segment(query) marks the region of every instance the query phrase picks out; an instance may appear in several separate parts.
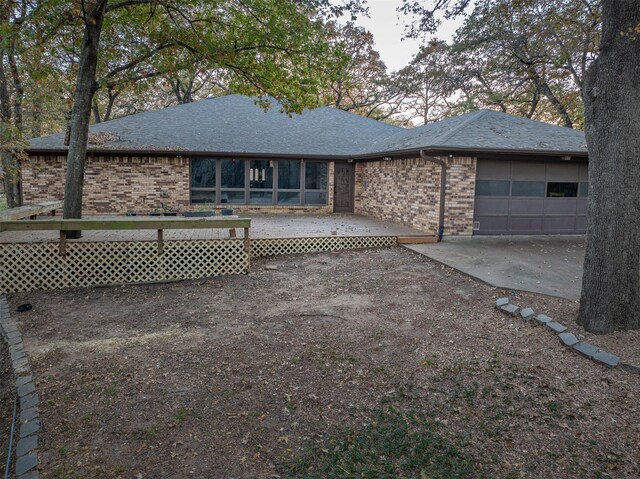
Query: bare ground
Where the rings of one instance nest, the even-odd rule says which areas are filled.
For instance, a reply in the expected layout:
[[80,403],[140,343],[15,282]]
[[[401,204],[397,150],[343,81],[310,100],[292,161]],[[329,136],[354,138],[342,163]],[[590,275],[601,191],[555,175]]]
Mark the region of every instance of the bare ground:
[[[4,474],[6,467],[7,458],[10,439],[11,426],[13,414],[14,402],[16,395],[15,383],[10,355],[8,346],[4,339],[0,336],[0,472]],[[13,474],[15,466],[15,458],[11,457],[10,473]],[[12,447],[15,449],[15,442]]]
[[[640,377],[617,370],[608,370],[561,347],[556,336],[531,323],[504,316],[493,308],[495,298],[511,292],[496,290],[409,251],[392,249],[283,257],[255,262],[250,275],[164,285],[132,286],[18,294],[10,296],[11,306],[30,301],[35,309],[18,316],[40,396],[43,425],[40,454],[43,478],[140,477],[258,478],[294,476],[290,464],[307,451],[323,449],[326,440],[371,422],[376,409],[391,402],[396,409],[428,412],[438,432],[472,459],[475,477],[583,478],[588,477],[640,477],[639,420]],[[517,301],[571,325],[577,311],[576,303],[533,294],[518,294]],[[593,338],[594,343],[628,355],[637,350],[638,332]]]

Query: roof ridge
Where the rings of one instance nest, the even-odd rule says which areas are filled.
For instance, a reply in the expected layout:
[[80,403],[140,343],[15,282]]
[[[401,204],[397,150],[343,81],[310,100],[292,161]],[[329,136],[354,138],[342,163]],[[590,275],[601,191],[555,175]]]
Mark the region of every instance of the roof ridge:
[[457,126],[448,131],[442,136],[433,141],[431,145],[435,145],[442,144],[448,140],[461,129],[465,126],[469,124],[474,122],[492,110],[483,109],[472,113],[469,118],[462,122]]

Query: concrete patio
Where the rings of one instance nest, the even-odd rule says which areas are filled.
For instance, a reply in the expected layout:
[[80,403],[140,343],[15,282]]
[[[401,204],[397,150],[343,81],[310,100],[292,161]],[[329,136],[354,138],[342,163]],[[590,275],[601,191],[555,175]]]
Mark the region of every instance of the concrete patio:
[[446,237],[441,243],[420,245],[407,245],[408,248],[496,287],[546,294],[573,300],[579,300],[581,288],[585,241],[584,235],[565,235],[561,236],[496,236]]

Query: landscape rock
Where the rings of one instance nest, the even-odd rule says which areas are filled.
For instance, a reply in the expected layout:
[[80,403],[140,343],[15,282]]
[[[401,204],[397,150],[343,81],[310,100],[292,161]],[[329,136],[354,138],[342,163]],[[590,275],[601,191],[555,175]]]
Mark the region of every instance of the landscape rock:
[[35,387],[32,381],[27,383],[22,385],[17,389],[18,395],[19,397],[23,397],[34,392],[35,391]]
[[560,332],[559,337],[562,343],[566,346],[571,347],[578,343],[579,341],[575,335],[571,333],[568,333],[564,332],[566,333],[561,333]]
[[20,406],[21,410],[23,410],[31,408],[37,405],[39,401],[38,395],[34,394],[20,398]]
[[620,363],[620,367],[624,370],[628,372],[633,374],[640,375],[640,365],[635,365],[627,363]]
[[26,354],[24,350],[20,348],[16,348],[10,355],[12,361],[16,361],[18,360],[26,357]]
[[21,439],[18,443],[16,449],[16,454],[18,457],[26,454],[37,448],[38,444],[38,437],[34,435],[30,436]]
[[506,305],[509,304],[509,299],[505,297],[501,297],[503,298],[498,298],[496,301],[496,308],[501,308],[501,307]]
[[33,407],[27,409],[23,409],[20,413],[20,421],[21,423],[25,423],[34,419],[38,417],[39,414],[37,408]]
[[25,437],[30,435],[36,432],[40,429],[40,422],[39,420],[35,420],[22,424],[20,428],[20,435],[21,437]]
[[608,367],[612,368],[617,366],[620,362],[620,358],[616,356],[605,351],[597,351],[593,356],[593,360],[594,360]]
[[39,479],[39,472],[36,470],[31,470],[31,471],[18,477],[18,479]]
[[544,314],[538,314],[535,318],[535,320],[543,325],[545,325],[553,320],[551,318]]
[[586,357],[591,359],[595,355],[598,350],[596,347],[586,342],[582,341],[573,346],[573,349]]
[[568,328],[560,323],[553,321],[551,321],[547,323],[546,322],[545,326],[550,329],[557,333],[562,333],[566,331],[567,329]]
[[34,453],[32,453],[27,455],[19,457],[16,463],[16,467],[15,471],[17,476],[21,475],[36,467],[37,465],[37,455]]
[[508,304],[506,305],[501,307],[500,309],[504,312],[512,316],[516,316],[518,313],[520,308],[519,307],[512,304]]
[[523,319],[528,320],[532,319],[534,315],[534,312],[532,308],[525,308],[521,310],[520,314]]
[[32,378],[33,379],[31,375],[27,375],[29,376],[22,376],[17,378],[16,381],[16,386],[17,388],[29,382],[32,382]]

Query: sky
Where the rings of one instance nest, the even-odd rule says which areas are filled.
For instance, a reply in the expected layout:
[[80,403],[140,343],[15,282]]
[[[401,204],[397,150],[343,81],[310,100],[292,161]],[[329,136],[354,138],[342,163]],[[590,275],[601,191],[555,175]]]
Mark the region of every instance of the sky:
[[[374,35],[376,49],[387,66],[389,71],[396,71],[407,65],[418,50],[422,42],[412,39],[402,40],[404,29],[403,22],[398,17],[397,7],[402,4],[402,0],[368,0],[369,18],[361,17],[355,23],[368,29]],[[461,19],[443,22],[435,36],[440,39],[449,41],[461,23]]]

